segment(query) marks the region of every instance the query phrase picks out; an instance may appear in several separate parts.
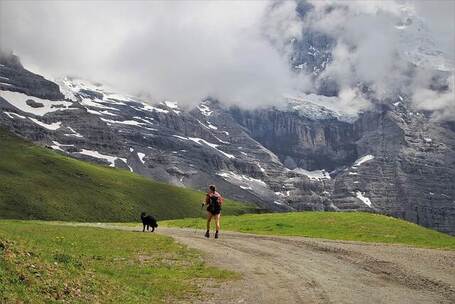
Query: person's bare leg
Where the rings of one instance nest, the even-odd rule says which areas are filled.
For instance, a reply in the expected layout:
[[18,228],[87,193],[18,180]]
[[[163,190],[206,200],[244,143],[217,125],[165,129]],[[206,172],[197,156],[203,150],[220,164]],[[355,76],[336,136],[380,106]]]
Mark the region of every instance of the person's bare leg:
[[218,238],[219,234],[220,226],[220,218],[221,214],[217,214],[216,216],[215,214],[216,228],[215,238]]
[[210,212],[207,212],[207,231],[211,230],[210,229],[211,220],[213,216]]
[[209,234],[211,219],[213,215],[209,212],[207,212],[207,230],[205,236],[205,237],[209,238],[210,234]]
[[221,214],[217,214],[215,217],[216,223],[216,231],[219,231],[220,229],[220,218]]

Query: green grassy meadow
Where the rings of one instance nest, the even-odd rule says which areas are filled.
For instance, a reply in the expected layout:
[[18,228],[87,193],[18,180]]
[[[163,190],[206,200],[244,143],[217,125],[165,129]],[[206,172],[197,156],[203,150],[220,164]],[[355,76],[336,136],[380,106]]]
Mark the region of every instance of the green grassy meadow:
[[[19,138],[0,128],[0,218],[11,219],[32,219],[93,222],[102,221],[138,221],[140,213],[144,211],[153,215],[159,219],[167,219],[193,217],[200,215],[200,204],[204,197],[204,193],[197,191],[155,182],[128,171],[90,163],[74,159],[52,150],[40,147]],[[255,206],[230,200],[226,200],[224,210],[226,214],[240,214],[248,212],[254,212]]]
[[[187,302],[204,299],[201,286],[208,283],[215,284],[238,278],[239,274],[207,266],[198,252],[179,244],[164,235],[123,230],[122,226],[138,225],[140,212],[144,211],[157,217],[160,226],[204,229],[205,221],[201,216],[201,203],[205,193],[152,181],[128,171],[90,163],[74,159],[57,152],[34,145],[0,129],[0,219],[0,269],[0,303],[164,303]],[[377,214],[357,212],[308,212],[245,214],[259,211],[252,205],[226,199],[223,207],[222,232],[227,230],[264,235],[299,236],[336,240],[397,244],[428,248],[455,250],[455,238],[405,221]],[[97,228],[90,224],[79,224],[73,222],[110,222],[109,229]],[[67,221],[57,223],[48,221]]]
[[175,242],[171,238],[156,234],[96,228],[64,226],[31,221],[0,220],[0,303],[159,303],[173,303],[178,300],[198,299],[202,296],[200,284],[208,280],[217,283],[238,278],[238,274],[206,266],[197,252]]
[[[447,249],[455,250],[455,237],[444,234],[403,220],[376,214],[357,212],[294,212],[290,213],[256,214],[249,214],[237,216],[222,216],[221,224],[223,230],[227,230],[264,235],[299,236],[339,240],[402,244],[419,247]],[[187,228],[202,227],[200,219],[189,219],[173,220],[162,222],[161,225]]]

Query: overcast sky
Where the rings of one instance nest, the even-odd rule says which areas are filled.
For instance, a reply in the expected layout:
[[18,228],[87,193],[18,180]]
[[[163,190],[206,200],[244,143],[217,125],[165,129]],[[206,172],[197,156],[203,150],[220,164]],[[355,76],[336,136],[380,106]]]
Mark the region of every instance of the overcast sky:
[[[270,104],[281,100],[281,95],[312,89],[307,75],[292,73],[289,68],[288,51],[284,46],[293,37],[298,37],[305,25],[295,12],[296,2],[242,1],[97,1],[8,1],[0,0],[0,45],[2,49],[10,49],[20,56],[25,66],[50,77],[73,75],[110,84],[124,91],[148,94],[157,100],[166,99],[177,100],[183,103],[194,103],[209,95],[228,103],[255,105]],[[384,79],[390,74],[389,66],[370,61],[373,56],[378,56],[377,51],[381,47],[380,55],[386,62],[394,51],[395,35],[387,36],[391,21],[396,22],[404,6],[425,20],[438,47],[454,60],[455,53],[455,1],[331,1],[313,0],[315,7],[325,6],[336,2],[346,4],[351,12],[339,20],[327,19],[313,20],[311,26],[318,26],[328,33],[334,34],[341,22],[347,22],[341,26],[352,30],[339,41],[338,58],[330,71],[353,80],[345,82],[347,87],[357,79],[346,70],[346,60],[364,72],[361,77],[369,77],[379,85],[388,86]],[[343,43],[354,39],[359,44],[365,45],[354,58],[343,58]],[[362,66],[365,59],[380,71],[379,76]]]
[[413,1],[416,8],[416,13],[426,20],[429,26],[434,33],[434,37],[448,55],[455,59],[455,0],[449,0],[437,1],[431,0],[423,0],[419,1]]

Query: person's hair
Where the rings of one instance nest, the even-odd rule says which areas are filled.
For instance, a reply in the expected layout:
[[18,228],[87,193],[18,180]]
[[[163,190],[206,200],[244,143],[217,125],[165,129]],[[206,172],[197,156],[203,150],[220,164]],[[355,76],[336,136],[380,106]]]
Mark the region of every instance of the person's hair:
[[211,185],[210,184],[209,189],[214,192],[216,191],[216,189],[215,185]]

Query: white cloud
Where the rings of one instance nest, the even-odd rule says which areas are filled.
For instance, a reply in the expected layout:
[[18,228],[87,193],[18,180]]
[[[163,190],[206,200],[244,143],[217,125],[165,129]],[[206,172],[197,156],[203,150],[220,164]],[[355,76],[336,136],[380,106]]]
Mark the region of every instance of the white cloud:
[[417,14],[426,20],[428,25],[434,34],[434,38],[445,53],[454,61],[455,59],[455,1],[447,0],[421,0],[419,1],[414,1],[415,11]]
[[[336,45],[332,53],[333,59],[321,75],[321,79],[334,79],[341,88],[341,92],[351,92],[360,83],[367,84],[372,91],[369,99],[381,102],[389,98],[396,99],[399,93],[408,93],[417,108],[437,111],[434,117],[447,118],[453,115],[454,94],[453,86],[443,93],[438,93],[429,89],[432,80],[439,72],[435,69],[449,70],[453,76],[453,64],[438,40],[445,36],[445,31],[438,32],[431,28],[439,11],[440,18],[454,20],[455,10],[450,13],[440,11],[444,6],[437,8],[438,2],[426,3],[425,6],[431,6],[435,12],[431,18],[426,14],[416,16],[422,3],[406,1],[364,1],[316,0],[311,2],[316,8],[305,18],[305,27],[319,31],[336,39]],[[351,102],[345,105],[351,111],[360,111],[369,105],[365,98],[353,98]],[[444,39],[453,41],[454,31]],[[418,63],[419,67],[415,70],[409,63]],[[404,30],[399,29],[399,25],[409,23]],[[352,96],[362,96],[358,93]],[[451,21],[447,24],[450,29]],[[346,97],[338,100],[347,100]]]
[[[428,79],[411,79],[403,49],[416,50],[414,45],[403,45],[409,37],[428,46],[441,46],[443,51],[453,56],[454,15],[451,4],[439,1],[364,1],[312,0],[313,10],[302,20],[296,12],[297,1],[137,1],[131,2],[111,1],[0,1],[0,46],[12,49],[21,57],[24,64],[36,71],[52,76],[75,75],[107,84],[133,94],[139,92],[156,100],[169,99],[192,105],[208,95],[227,103],[253,107],[281,102],[282,96],[314,91],[313,75],[297,74],[289,70],[290,42],[294,37],[301,38],[302,30],[316,30],[335,38],[337,43],[333,53],[333,60],[319,77],[336,80],[340,88],[338,103],[331,108],[351,113],[369,108],[370,104],[356,86],[360,83],[367,83],[374,91],[374,97],[380,100],[395,95],[397,91],[408,91],[415,98],[417,107],[428,107],[422,99],[440,98],[441,92],[432,97],[428,91]],[[415,32],[402,32],[394,26],[407,21],[407,17],[418,14],[428,23],[429,39],[419,40],[420,33],[415,24],[409,27]],[[440,102],[442,114],[449,102]],[[443,96],[450,96],[450,91]]]
[[284,92],[292,91],[298,84],[298,77],[289,70],[286,58],[262,36],[263,16],[271,3],[262,1],[230,2],[189,1],[89,2],[43,1],[1,2],[1,44],[14,50],[22,59],[25,65],[54,76],[72,74],[102,82],[106,82],[129,92],[145,92],[157,100],[164,99],[178,100],[183,103],[194,103],[208,95],[218,98],[228,103],[246,103],[251,106],[278,102]]
[[416,105],[417,109],[430,111],[434,111],[433,118],[437,120],[453,119],[455,116],[455,96],[454,92],[455,84],[455,78],[453,74],[448,80],[448,90],[441,92],[434,91],[424,87],[418,87],[413,93],[413,99]]

